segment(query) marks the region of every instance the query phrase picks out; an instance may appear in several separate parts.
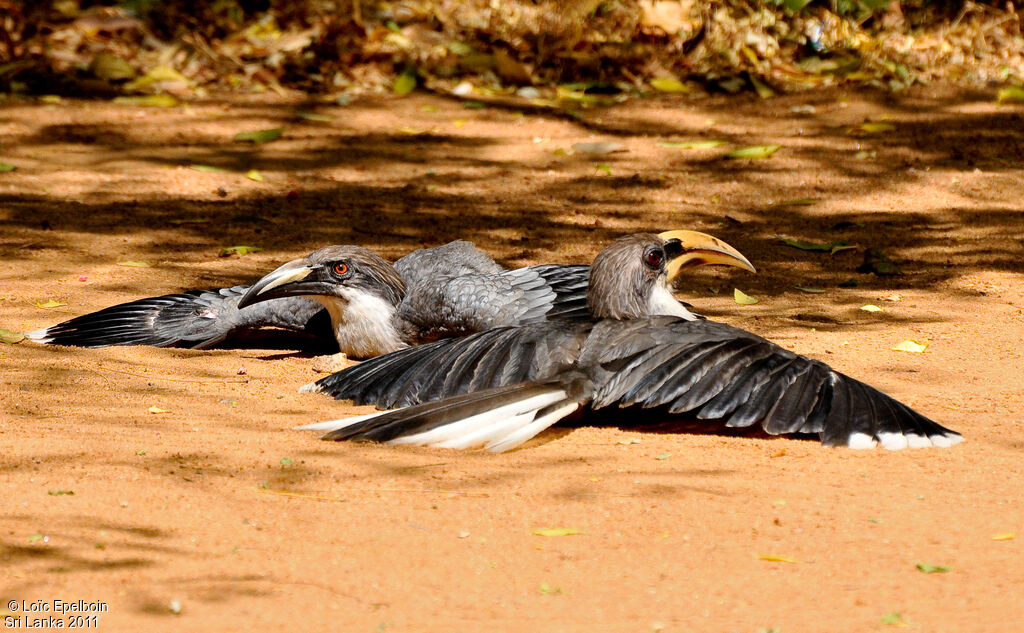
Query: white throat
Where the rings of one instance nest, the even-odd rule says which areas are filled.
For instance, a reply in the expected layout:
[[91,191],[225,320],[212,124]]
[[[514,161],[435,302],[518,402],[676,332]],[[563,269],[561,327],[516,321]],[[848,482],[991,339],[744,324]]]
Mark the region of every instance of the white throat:
[[664,283],[656,282],[650,296],[648,304],[648,310],[651,315],[663,315],[676,316],[688,320],[697,320],[697,316],[690,312],[677,300],[673,296],[671,292]]
[[393,322],[395,307],[382,298],[359,291],[345,290],[345,297],[335,297],[319,296],[313,297],[326,308],[330,316],[333,330],[341,352],[350,357],[359,358],[369,358],[402,349],[408,346],[402,339]]

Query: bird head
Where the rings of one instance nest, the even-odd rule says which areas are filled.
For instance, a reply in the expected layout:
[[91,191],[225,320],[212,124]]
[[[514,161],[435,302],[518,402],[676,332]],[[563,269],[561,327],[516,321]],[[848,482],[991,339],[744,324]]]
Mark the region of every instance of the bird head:
[[697,231],[675,230],[657,234],[635,234],[619,238],[599,253],[593,263],[588,290],[588,305],[597,318],[629,319],[659,314],[673,315],[690,319],[697,318],[672,297],[668,286],[684,269],[704,265],[729,265],[756,272],[752,264],[738,251],[718,238]]
[[398,305],[405,295],[405,284],[391,264],[368,249],[356,246],[330,246],[315,251],[306,257],[286,263],[256,282],[239,301],[238,307],[243,308],[253,304],[275,298],[293,296],[304,296],[318,300],[329,308],[336,306],[343,310],[345,304],[367,297],[381,300],[393,307]]

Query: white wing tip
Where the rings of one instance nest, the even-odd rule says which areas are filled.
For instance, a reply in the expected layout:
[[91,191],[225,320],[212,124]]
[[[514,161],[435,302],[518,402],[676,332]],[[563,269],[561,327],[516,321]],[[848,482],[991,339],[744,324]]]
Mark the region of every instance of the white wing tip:
[[944,434],[937,434],[929,436],[929,438],[932,444],[937,447],[951,447],[964,441],[963,436],[957,433],[946,433]]
[[298,393],[320,393],[320,388],[316,381],[309,383],[304,385],[299,388]]
[[873,448],[877,445],[877,441],[871,436],[867,434],[859,432],[855,432],[850,435],[848,439],[848,448],[860,450]]
[[928,436],[912,433],[903,434],[899,433],[880,433],[877,439],[865,433],[855,432],[850,435],[847,442],[847,446],[852,449],[870,449],[880,444],[887,450],[900,450],[906,448],[920,448],[935,447],[946,448],[963,442],[964,438],[955,432],[933,434]]
[[48,332],[50,328],[48,327],[28,332],[23,335],[30,340],[40,343],[50,343],[52,339],[49,335]]

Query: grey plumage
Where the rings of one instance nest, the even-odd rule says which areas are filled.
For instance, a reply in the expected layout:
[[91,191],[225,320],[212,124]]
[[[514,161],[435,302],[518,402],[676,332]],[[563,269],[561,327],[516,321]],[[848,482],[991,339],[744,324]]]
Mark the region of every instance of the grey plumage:
[[666,282],[665,259],[673,259],[671,240],[645,234],[618,240],[597,258],[592,269],[589,300],[595,318],[548,322],[486,331],[458,340],[445,340],[379,357],[315,382],[306,389],[394,411],[310,426],[328,432],[324,439],[360,439],[457,447],[485,446],[493,450],[511,449],[579,408],[594,412],[625,409],[636,410],[625,419],[638,421],[680,416],[728,427],[759,427],[769,434],[816,433],[824,444],[863,447],[879,443],[888,448],[956,444],[962,437],[865,384],[753,334],[715,322],[651,315],[649,297]]
[[[359,247],[329,247],[283,265],[253,285],[238,304],[243,308],[265,300],[291,296],[312,297],[328,309],[340,348],[351,355],[365,358],[442,338],[455,337],[500,326],[526,324],[553,318],[579,318],[589,316],[585,296],[590,267],[543,265],[511,270],[489,265],[471,252],[476,250],[464,241],[402,259],[393,267]],[[398,270],[414,282],[402,289],[382,292],[394,285]],[[349,256],[358,250],[360,257]]]
[[[229,288],[190,291],[146,298],[107,307],[28,334],[30,339],[40,343],[71,346],[100,347],[115,345],[147,345],[151,346],[205,348],[227,343],[266,328],[275,328],[302,335],[307,343],[323,352],[332,351],[338,344],[326,308],[312,298],[294,296],[271,299],[241,308],[237,304],[252,286],[239,285]],[[414,251],[395,262],[395,271],[414,284],[434,270],[442,274],[492,273],[503,270],[491,257],[468,242],[459,240],[439,247]],[[275,338],[271,330],[263,338]]]

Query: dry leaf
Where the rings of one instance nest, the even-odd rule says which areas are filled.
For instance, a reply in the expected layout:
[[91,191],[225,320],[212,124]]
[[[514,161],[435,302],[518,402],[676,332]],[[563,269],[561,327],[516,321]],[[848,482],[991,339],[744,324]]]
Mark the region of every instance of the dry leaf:
[[239,246],[233,246],[224,248],[219,252],[219,256],[224,257],[234,254],[242,256],[252,253],[258,252],[262,250],[261,248],[253,246],[246,246],[243,245]]
[[410,93],[416,88],[417,82],[416,74],[413,72],[404,72],[396,78],[392,86],[393,93],[397,95],[406,95]]
[[155,95],[127,96],[122,96],[116,97],[113,101],[114,103],[145,107],[173,107],[178,105],[178,100],[170,95],[157,94]]
[[799,563],[799,561],[792,557],[780,555],[770,554],[762,554],[758,556],[759,560],[771,562]]
[[921,353],[927,349],[929,345],[929,340],[927,339],[923,342],[913,341],[915,340],[907,339],[890,349],[890,350],[917,353]]
[[865,311],[870,312],[881,312],[882,310],[881,308],[875,305],[871,304],[866,305],[862,306],[858,309]]
[[750,305],[758,303],[757,299],[744,293],[738,289],[734,289],[734,299],[737,304],[744,305]]
[[726,154],[726,158],[739,159],[759,159],[769,157],[782,147],[779,145],[757,145],[740,148],[732,151]]
[[14,344],[19,342],[25,338],[23,334],[0,328],[0,343],[10,344]]
[[122,261],[116,263],[120,266],[131,267],[138,267],[142,268],[149,267],[151,266],[147,263],[142,261],[128,260]]
[[50,299],[44,302],[36,302],[37,307],[44,309],[50,309],[68,305],[65,303]]
[[148,412],[152,414],[160,414],[169,412],[169,410],[164,409],[154,405],[147,409]]
[[892,131],[896,129],[895,125],[891,123],[879,122],[867,122],[859,126],[861,130],[868,133],[877,133],[881,132]]
[[660,147],[682,149],[710,149],[725,144],[725,141],[717,140],[703,140],[701,141],[671,142],[672,141],[661,141],[656,144]]
[[270,129],[260,130],[249,132],[241,132],[236,134],[232,139],[237,142],[251,142],[257,144],[261,144],[279,139],[283,134],[285,128],[272,128]]
[[1017,538],[1017,532],[1008,532],[1004,533],[997,534],[992,536],[992,540],[999,541],[1011,540]]
[[531,531],[533,535],[552,537],[583,534],[582,529],[574,528],[538,528]]
[[687,86],[677,79],[673,78],[658,78],[649,80],[649,84],[655,89],[661,92],[672,93],[687,93],[691,91]]

